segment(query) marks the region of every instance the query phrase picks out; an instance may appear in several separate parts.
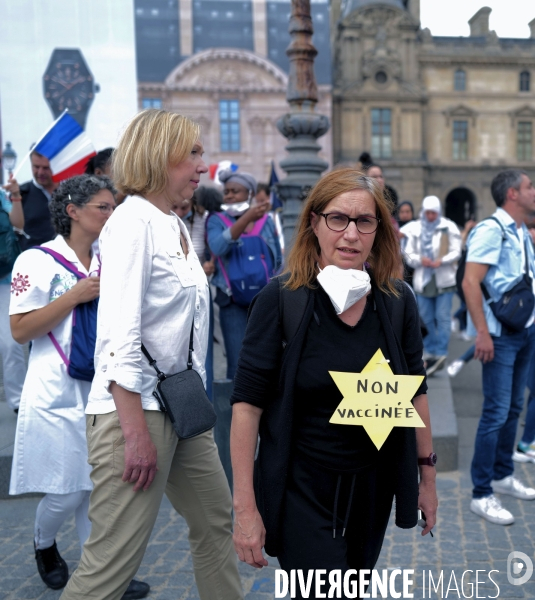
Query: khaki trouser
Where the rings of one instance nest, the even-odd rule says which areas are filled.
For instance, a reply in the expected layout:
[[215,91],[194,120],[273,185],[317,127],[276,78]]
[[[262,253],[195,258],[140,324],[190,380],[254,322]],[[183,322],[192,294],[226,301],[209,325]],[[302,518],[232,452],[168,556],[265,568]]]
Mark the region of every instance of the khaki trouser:
[[191,439],[178,441],[169,419],[163,413],[156,411],[144,411],[149,430],[158,453],[158,472],[148,491],[132,492],[133,485],[122,481],[124,466],[124,439],[116,412],[87,417],[87,434],[90,464],[93,468],[91,476],[94,486],[90,499],[89,517],[92,523],[91,534],[84,547],[80,563],[60,598],[64,600],[72,599],[119,600],[139,567],[143,557],[165,492],[174,507],[186,520],[189,527],[189,539],[195,575],[200,597],[204,600],[238,600],[243,598],[231,533],[231,498],[229,488],[211,431]]

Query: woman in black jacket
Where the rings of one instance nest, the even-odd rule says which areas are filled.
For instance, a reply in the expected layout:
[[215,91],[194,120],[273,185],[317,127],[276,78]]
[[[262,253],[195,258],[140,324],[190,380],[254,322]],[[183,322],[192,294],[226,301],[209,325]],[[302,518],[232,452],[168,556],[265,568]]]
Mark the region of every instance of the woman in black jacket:
[[[378,451],[363,427],[338,425],[328,422],[343,398],[329,372],[360,373],[379,347],[396,375],[424,375],[418,314],[414,298],[407,286],[393,277],[397,271],[398,243],[390,217],[389,204],[374,180],[351,168],[329,173],[316,184],[304,206],[293,247],[289,255],[286,275],[273,281],[254,299],[234,384],[231,447],[234,476],[235,546],[240,559],[257,568],[267,564],[261,550],[278,557],[283,569],[372,569],[379,555],[394,497],[396,501],[396,525],[407,529],[417,524],[417,507],[424,511],[428,520],[422,534],[428,533],[435,524],[437,503],[433,457],[425,378],[412,401],[426,428],[395,427]],[[256,463],[254,458],[258,432],[261,439]]]

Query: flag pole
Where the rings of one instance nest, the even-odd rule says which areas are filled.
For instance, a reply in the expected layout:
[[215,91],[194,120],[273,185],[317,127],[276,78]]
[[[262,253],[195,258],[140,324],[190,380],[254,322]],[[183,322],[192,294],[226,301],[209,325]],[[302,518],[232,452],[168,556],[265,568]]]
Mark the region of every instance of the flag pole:
[[28,159],[32,152],[34,147],[38,145],[56,124],[68,111],[66,108],[62,113],[45,131],[34,145],[27,153],[19,164],[13,172],[12,179],[16,179],[19,172],[22,167]]

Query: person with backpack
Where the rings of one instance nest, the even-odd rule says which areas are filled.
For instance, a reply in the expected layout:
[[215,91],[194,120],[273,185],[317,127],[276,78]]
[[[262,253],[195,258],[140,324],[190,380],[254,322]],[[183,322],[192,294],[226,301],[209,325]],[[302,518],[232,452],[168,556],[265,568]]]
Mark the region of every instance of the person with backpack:
[[[57,236],[51,241],[22,253],[15,262],[11,287],[10,321],[13,337],[20,343],[32,342],[27,375],[24,383],[16,432],[9,494],[45,493],[37,508],[34,530],[34,547],[38,571],[44,583],[51,589],[62,589],[68,581],[68,566],[57,549],[56,536],[64,521],[74,513],[81,548],[90,534],[91,524],[88,517],[89,496],[92,489],[87,453],[85,410],[94,370],[74,377],[76,362],[93,361],[96,327],[96,310],[90,305],[98,298],[100,289],[100,265],[98,257],[90,249],[115,207],[115,190],[109,178],[83,175],[63,181],[52,197],[50,209]],[[89,308],[92,314],[88,324],[81,328],[84,317],[81,308]],[[142,598],[138,593],[126,598]],[[149,585],[141,584],[147,594]]]
[[468,239],[465,273],[462,284],[469,314],[468,331],[476,335],[474,357],[482,362],[483,401],[482,412],[476,435],[471,470],[473,486],[470,510],[489,522],[507,526],[515,521],[514,515],[501,504],[495,493],[507,495],[526,501],[535,501],[535,489],[524,484],[514,473],[513,455],[519,417],[523,407],[526,385],[535,347],[535,257],[532,243],[524,221],[535,214],[535,187],[526,172],[516,169],[508,169],[497,174],[491,182],[491,194],[498,208],[492,216],[480,222],[472,231]]
[[215,300],[220,309],[220,320],[227,358],[227,379],[234,378],[246,326],[248,308],[255,295],[266,285],[282,264],[281,248],[274,221],[269,215],[270,205],[269,201],[254,201],[258,185],[254,177],[247,173],[234,172],[229,169],[221,172],[218,177],[224,185],[224,203],[221,207],[222,212],[211,215],[207,223],[207,239],[210,250],[215,256],[216,269],[212,282],[217,288]]
[[[373,569],[379,555],[395,496],[397,525],[403,529],[417,526],[417,509],[424,511],[427,521],[421,534],[428,534],[435,524],[437,505],[435,481],[436,456],[433,452],[418,313],[415,297],[407,285],[398,278],[398,240],[391,220],[390,207],[375,180],[354,169],[340,169],[323,176],[311,191],[303,207],[285,273],[271,281],[253,300],[234,384],[231,447],[234,487],[234,543],[239,559],[258,569],[268,564],[262,552],[278,557],[281,568],[288,573],[293,569],[342,570]],[[379,450],[361,425],[331,423],[343,397],[330,373],[360,373],[380,349],[394,374],[421,376],[414,389],[413,405],[426,427],[394,427]]]
[[5,398],[10,408],[18,412],[26,371],[26,362],[23,346],[17,343],[11,335],[9,319],[9,307],[11,292],[12,269],[16,259],[20,252],[20,248],[14,227],[22,231],[24,224],[24,218],[21,202],[22,198],[17,184],[11,179],[5,188],[10,191],[10,199],[0,187],[0,353],[3,363],[4,381],[3,379]]

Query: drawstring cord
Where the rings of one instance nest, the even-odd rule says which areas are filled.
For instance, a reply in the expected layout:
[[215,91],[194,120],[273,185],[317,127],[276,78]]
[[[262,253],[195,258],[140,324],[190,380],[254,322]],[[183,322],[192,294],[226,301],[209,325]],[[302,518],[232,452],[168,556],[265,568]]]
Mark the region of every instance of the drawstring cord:
[[[349,497],[344,521],[343,528],[342,537],[346,536],[345,535],[349,519],[353,497],[356,479],[356,474],[353,474],[351,484]],[[333,539],[336,538],[336,528],[337,510],[340,490],[342,478],[342,475],[338,475],[336,488],[335,495],[333,513]]]
[[333,540],[336,536],[336,528],[337,508],[338,502],[342,476],[338,474],[337,484],[336,488],[334,504],[333,517]]
[[346,515],[343,527],[343,530],[342,537],[344,537],[346,531],[352,504],[354,490],[356,478],[356,474],[353,474],[350,491],[350,494],[348,503],[346,511]]

